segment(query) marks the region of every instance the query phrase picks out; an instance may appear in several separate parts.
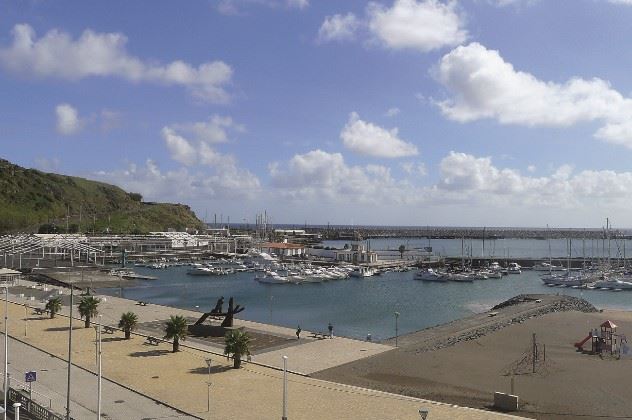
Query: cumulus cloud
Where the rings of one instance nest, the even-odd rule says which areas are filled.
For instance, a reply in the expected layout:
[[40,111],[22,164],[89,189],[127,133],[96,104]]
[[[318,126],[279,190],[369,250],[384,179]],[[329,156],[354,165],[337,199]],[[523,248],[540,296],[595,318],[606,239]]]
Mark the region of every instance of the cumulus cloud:
[[63,103],[56,106],[55,110],[56,118],[56,128],[58,133],[67,136],[75,134],[79,132],[83,126],[83,122],[80,118],[77,109],[67,103]]
[[285,197],[298,200],[313,199],[321,200],[338,201],[342,199],[363,203],[379,203],[385,201],[402,203],[409,202],[415,195],[411,193],[413,187],[405,181],[397,181],[391,176],[390,169],[380,165],[354,166],[347,165],[341,153],[330,153],[320,150],[314,150],[307,153],[294,155],[286,165],[280,165],[277,161],[269,166],[269,172],[273,187]]
[[397,128],[388,130],[374,124],[361,120],[356,112],[350,114],[348,122],[342,130],[340,136],[345,147],[356,153],[369,156],[385,158],[396,158],[417,155],[418,151],[416,146],[399,138]]
[[253,199],[258,195],[260,188],[260,183],[257,177],[247,171],[241,171],[234,167],[227,167],[225,171],[214,173],[200,172],[194,172],[184,166],[175,170],[167,171],[161,170],[157,163],[148,158],[144,165],[130,164],[124,168],[112,171],[101,171],[94,174],[98,179],[121,186],[124,190],[140,192],[148,201],[180,201],[187,202],[208,199]]
[[192,166],[201,164],[218,167],[234,166],[236,162],[234,157],[220,153],[213,149],[212,145],[228,141],[228,129],[243,131],[243,126],[237,124],[229,117],[213,115],[208,121],[176,124],[163,127],[162,135],[172,159],[187,166]]
[[591,79],[573,78],[562,84],[540,80],[531,74],[517,70],[502,58],[498,51],[488,49],[477,42],[456,48],[441,59],[436,72],[436,77],[453,96],[449,99],[437,103],[445,116],[455,121],[466,122],[482,119],[495,119],[502,124],[513,124],[529,126],[570,126],[581,122],[600,121],[604,124],[595,134],[598,138],[632,148],[632,100],[624,97],[606,81],[596,78]]
[[225,89],[232,76],[232,68],[222,61],[208,62],[195,66],[179,60],[163,65],[143,60],[128,53],[126,49],[127,37],[120,33],[99,33],[89,29],[84,31],[79,38],[73,39],[69,34],[55,29],[38,38],[33,28],[27,24],[17,24],[12,31],[13,41],[11,45],[0,48],[0,64],[7,70],[21,75],[25,74],[37,77],[55,77],[68,80],[77,80],[89,77],[119,77],[132,82],[147,82],[184,87],[195,96],[211,102],[222,103],[228,101],[229,96]]
[[394,49],[403,49],[410,48],[425,52],[463,43],[468,38],[464,20],[457,11],[457,5],[456,1],[441,2],[437,0],[396,0],[390,8],[377,3],[370,3],[367,9],[368,21],[368,26],[373,35],[386,47]]
[[345,15],[338,14],[326,17],[321,26],[318,33],[318,41],[322,42],[351,40],[355,38],[356,32],[360,26],[360,22],[352,12]]
[[423,177],[427,175],[426,165],[423,163],[407,162],[403,162],[401,166],[403,170],[407,175],[412,176],[419,177]]

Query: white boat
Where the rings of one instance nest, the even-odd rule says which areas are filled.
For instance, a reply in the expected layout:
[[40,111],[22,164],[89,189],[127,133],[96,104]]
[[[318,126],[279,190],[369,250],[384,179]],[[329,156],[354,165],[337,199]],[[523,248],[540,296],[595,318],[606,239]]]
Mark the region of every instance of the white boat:
[[632,282],[628,282],[615,279],[609,279],[607,280],[600,280],[594,283],[595,288],[606,289],[610,289],[617,290],[615,289],[628,290],[632,290]]
[[287,277],[283,277],[279,275],[276,272],[272,271],[267,271],[264,276],[260,277],[256,276],[255,280],[261,283],[272,284],[285,284],[290,283],[290,281]]
[[448,281],[448,277],[441,273],[436,272],[432,268],[428,268],[428,269],[417,272],[415,276],[415,280],[430,281],[440,282],[444,282]]
[[509,274],[521,274],[521,269],[522,267],[517,263],[514,262],[510,263],[507,269]]
[[566,269],[565,268],[561,266],[557,266],[553,264],[545,262],[540,262],[542,263],[535,264],[532,269],[535,271],[566,271]]
[[464,273],[448,273],[444,276],[450,281],[459,282],[473,282],[473,278],[468,274]]
[[350,273],[350,276],[359,278],[372,276],[375,274],[375,270],[370,267],[360,266],[356,268]]

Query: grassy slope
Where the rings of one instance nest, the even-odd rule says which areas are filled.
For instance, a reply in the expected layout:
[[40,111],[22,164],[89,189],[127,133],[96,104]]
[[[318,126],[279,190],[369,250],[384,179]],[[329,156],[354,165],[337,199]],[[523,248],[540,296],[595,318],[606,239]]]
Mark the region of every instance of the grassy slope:
[[41,223],[54,223],[65,227],[67,211],[70,215],[69,224],[79,224],[81,212],[81,231],[102,232],[109,226],[113,233],[136,231],[140,233],[170,229],[200,228],[204,225],[187,206],[179,204],[153,203],[144,203],[134,200],[132,196],[116,186],[80,178],[41,172],[36,170],[22,168],[0,158],[0,232],[21,231],[36,231]]

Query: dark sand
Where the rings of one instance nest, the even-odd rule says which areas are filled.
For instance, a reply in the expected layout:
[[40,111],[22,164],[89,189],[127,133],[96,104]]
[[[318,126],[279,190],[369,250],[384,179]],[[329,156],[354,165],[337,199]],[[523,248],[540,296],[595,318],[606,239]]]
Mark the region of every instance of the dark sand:
[[[602,313],[587,313],[575,311],[551,313],[508,324],[510,319],[534,313],[554,300],[556,296],[548,296],[540,303],[531,302],[502,309],[493,317],[483,314],[401,337],[398,349],[314,374],[314,377],[423,398],[478,408],[489,408],[493,400],[493,391],[510,392],[510,371],[515,371],[519,362],[530,351],[533,333],[537,334],[537,342],[546,345],[546,361],[539,365],[535,374],[531,373],[531,363],[522,366],[515,378],[515,393],[521,397],[521,411],[515,414],[544,419],[593,418],[632,418],[632,359],[624,358],[620,360],[577,352],[572,344],[583,339],[591,328],[598,328],[603,321],[610,319],[618,325],[617,332],[632,337],[632,313],[621,311],[606,311]],[[482,335],[474,339],[453,344],[457,337]],[[480,334],[482,325],[486,326],[486,335]],[[503,324],[504,328],[498,329],[496,323]]]

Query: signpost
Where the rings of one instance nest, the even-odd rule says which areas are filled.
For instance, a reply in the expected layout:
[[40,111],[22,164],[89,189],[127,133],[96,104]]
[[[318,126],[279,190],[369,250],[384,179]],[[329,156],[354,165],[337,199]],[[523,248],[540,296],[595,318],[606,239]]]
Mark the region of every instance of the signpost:
[[29,384],[29,399],[32,400],[32,383],[37,381],[37,375],[36,371],[28,371],[30,372],[25,372],[25,382]]

